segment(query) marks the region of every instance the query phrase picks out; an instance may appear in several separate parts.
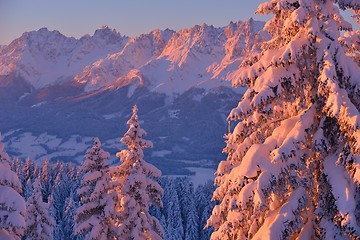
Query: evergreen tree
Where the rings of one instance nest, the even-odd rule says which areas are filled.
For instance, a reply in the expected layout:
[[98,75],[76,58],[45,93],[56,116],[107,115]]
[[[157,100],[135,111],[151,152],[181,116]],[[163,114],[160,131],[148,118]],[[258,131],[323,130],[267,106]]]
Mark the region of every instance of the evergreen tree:
[[26,226],[25,222],[26,208],[26,204],[23,198],[20,194],[22,190],[22,187],[19,179],[16,173],[11,170],[10,166],[9,157],[4,151],[4,145],[0,142],[0,229],[1,235],[6,236],[12,237],[14,239],[18,239],[20,240],[24,233]]
[[69,176],[69,170],[67,167],[68,165],[62,162],[60,164],[59,162],[54,165],[57,170],[57,174],[54,181],[54,189],[52,193],[52,204],[54,213],[55,221],[56,219],[55,239],[65,239],[64,232],[66,231],[63,229],[68,227],[64,224],[65,212],[64,213],[67,198],[70,196],[72,189],[73,182],[71,180]]
[[199,238],[198,233],[198,216],[196,211],[193,186],[189,178],[176,178],[176,188],[179,198],[179,203],[184,233],[183,234],[185,240],[191,240]]
[[22,165],[22,169],[20,169],[19,177],[20,177],[22,185],[23,196],[26,201],[32,195],[33,189],[33,181],[36,175],[34,175],[35,171],[35,165],[34,161],[29,158],[31,157],[27,157],[24,164]]
[[13,158],[13,159],[11,163],[11,170],[15,172],[19,178],[20,179],[21,179],[22,171],[22,164],[20,159],[16,156],[14,157]]
[[77,207],[73,199],[73,197],[72,195],[67,199],[66,204],[64,209],[64,213],[63,226],[64,224],[63,230],[64,228],[63,233],[64,238],[62,239],[76,239],[74,232],[75,221],[74,220]]
[[152,142],[143,139],[146,133],[139,125],[136,104],[133,108],[133,113],[131,117],[128,121],[129,128],[120,141],[129,148],[117,153],[117,157],[119,157],[122,164],[116,168],[116,182],[119,188],[119,205],[116,207],[119,214],[119,224],[118,239],[161,239],[163,234],[161,225],[157,219],[149,214],[149,206],[153,204],[158,206],[162,206],[161,196],[163,195],[163,188],[153,179],[161,177],[161,171],[143,159],[144,155],[142,149],[152,147]]
[[50,196],[51,195],[54,184],[54,180],[52,176],[52,173],[51,164],[50,164],[48,159],[45,159],[42,166],[40,176],[41,174],[41,185],[43,200],[44,202],[48,202],[48,199]]
[[109,161],[110,155],[102,149],[100,139],[94,138],[93,147],[87,150],[84,161],[81,167],[81,171],[83,172],[83,176],[80,187],[77,192],[80,198],[80,205],[75,216],[75,234],[86,239],[101,240],[110,239],[114,236],[113,227],[115,223],[112,220],[112,213],[114,210],[114,201],[112,196],[109,192],[111,188],[111,178],[109,174]]
[[213,181],[207,181],[204,185],[200,185],[196,190],[195,195],[196,211],[198,215],[198,228],[199,240],[206,240],[210,239],[210,237],[213,231],[213,227],[208,227],[204,229],[205,226],[208,218],[211,216],[211,212],[215,205],[215,202],[211,201],[212,197],[212,193],[214,192],[215,188],[212,182]]
[[214,193],[214,199],[221,202],[214,208],[207,224],[216,228],[211,239],[360,239],[360,231],[355,215],[355,187],[360,181],[360,100],[359,67],[345,52],[339,41],[340,31],[352,28],[340,15],[339,8],[351,8],[358,11],[357,1],[272,0],[259,6],[258,12],[267,14],[272,12],[275,16],[264,26],[273,38],[262,46],[262,52],[243,62],[239,70],[231,75],[234,86],[247,85],[248,89],[237,107],[232,110],[228,119],[237,123],[233,131],[226,136],[227,145],[224,150],[227,154],[227,159],[219,164],[215,181],[218,187]]
[[184,239],[184,230],[182,218],[180,208],[179,198],[177,193],[174,179],[168,178],[163,178],[162,181],[164,182],[165,190],[166,190],[163,198],[164,206],[163,213],[164,211],[164,216],[166,221],[165,232],[165,240],[175,240]]
[[27,204],[28,208],[28,212],[26,222],[27,228],[26,235],[26,239],[31,240],[41,240],[39,239],[48,240],[53,240],[53,232],[55,224],[55,221],[53,217],[49,215],[49,204],[42,201],[42,197],[41,188],[39,179],[36,179],[33,185],[34,188],[33,193],[28,200]]
[[30,159],[30,157],[27,157],[24,164],[23,165],[22,169],[23,179],[23,183],[26,183],[29,179],[33,179],[34,177],[35,164],[33,160]]
[[26,201],[30,198],[29,197],[33,194],[33,183],[32,179],[28,179],[26,183],[25,184],[24,186],[23,184],[23,196]]

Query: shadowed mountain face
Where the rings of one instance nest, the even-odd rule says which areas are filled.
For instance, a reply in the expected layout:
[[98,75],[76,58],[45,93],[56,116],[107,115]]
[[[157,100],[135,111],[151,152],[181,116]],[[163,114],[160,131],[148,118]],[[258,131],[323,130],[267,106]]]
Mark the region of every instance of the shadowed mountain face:
[[118,142],[128,128],[126,122],[130,116],[132,105],[137,104],[139,108],[139,116],[141,125],[148,133],[147,139],[153,141],[155,147],[145,152],[146,160],[153,163],[166,174],[188,174],[186,167],[213,167],[222,159],[221,151],[224,146],[223,136],[227,131],[227,115],[240,99],[244,89],[232,89],[225,76],[237,67],[246,53],[258,47],[258,43],[268,36],[261,31],[263,23],[250,20],[244,23],[231,23],[228,27],[220,28],[204,25],[176,32],[169,30],[158,30],[131,39],[105,27],[97,30],[93,36],[85,36],[80,39],[68,38],[57,32],[52,32],[42,29],[36,32],[26,33],[9,45],[0,48],[0,127],[7,152],[22,158],[28,156],[40,161],[47,157],[53,161],[59,160],[81,162],[85,151],[91,144],[93,137],[99,137],[105,149],[110,152],[114,161],[118,161],[114,156],[123,146]]

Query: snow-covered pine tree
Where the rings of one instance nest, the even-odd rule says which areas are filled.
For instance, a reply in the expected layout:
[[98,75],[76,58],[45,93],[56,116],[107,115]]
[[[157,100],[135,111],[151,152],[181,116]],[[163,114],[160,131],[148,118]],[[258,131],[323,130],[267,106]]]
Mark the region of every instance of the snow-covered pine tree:
[[16,173],[11,170],[10,166],[9,157],[4,151],[4,145],[0,141],[0,231],[3,236],[7,235],[13,239],[20,239],[24,234],[26,226],[25,222],[26,208],[26,204],[23,198],[20,194],[22,190],[22,187],[19,179]]
[[20,177],[22,173],[22,164],[20,159],[16,156],[14,157],[13,158],[11,162],[11,170],[15,172],[18,176],[20,180],[22,178]]
[[24,186],[23,184],[23,194],[22,194],[24,198],[24,199],[26,202],[33,193],[33,183],[32,179],[28,179],[26,183],[25,184]]
[[77,207],[72,195],[68,198],[67,198],[64,210],[64,214],[63,225],[64,225],[63,229],[63,233],[64,239],[76,239],[76,237],[74,233],[74,228],[75,224],[74,220]]
[[27,157],[24,164],[23,165],[22,169],[23,177],[23,183],[26,183],[29,179],[33,179],[34,178],[34,174],[35,164],[33,160],[29,157]]
[[36,179],[33,184],[33,194],[29,198],[27,202],[27,214],[26,223],[27,227],[26,234],[26,240],[40,240],[38,239],[48,240],[46,239],[53,240],[53,232],[55,224],[55,219],[49,215],[49,204],[44,202],[43,203],[41,188],[40,179]]
[[213,232],[213,228],[211,227],[204,228],[206,225],[207,219],[211,216],[211,212],[215,205],[215,201],[211,201],[213,192],[214,192],[215,188],[213,182],[209,180],[203,185],[199,185],[196,190],[195,193],[195,199],[196,211],[198,215],[198,236],[199,236],[198,240],[206,240],[210,239],[211,233]]
[[40,174],[41,176],[41,182],[42,188],[41,186],[43,199],[44,202],[48,202],[48,198],[49,198],[52,192],[54,184],[54,180],[52,174],[52,170],[51,165],[48,159],[44,159]]
[[339,41],[340,30],[351,29],[351,25],[344,20],[340,14],[339,8],[359,9],[358,1],[338,0],[317,1],[311,0],[273,0],[259,5],[258,12],[264,14],[273,13],[273,18],[264,26],[273,38],[262,46],[262,51],[244,62],[236,72],[231,75],[234,86],[247,85],[248,89],[237,107],[232,110],[228,119],[237,123],[233,131],[226,136],[227,145],[224,150],[228,155],[227,159],[219,164],[215,181],[218,187],[214,193],[213,198],[222,202],[214,208],[207,224],[216,228],[211,239],[360,239],[360,230],[355,217],[355,186],[360,183],[360,98],[359,67],[345,52]]
[[174,179],[170,178],[163,178],[162,180],[164,188],[166,190],[163,198],[164,206],[163,210],[165,219],[166,220],[165,237],[164,239],[169,240],[173,240],[184,239],[184,230],[182,218],[180,208],[179,198],[177,193]]
[[349,31],[345,32],[345,34],[339,38],[339,40],[342,45],[345,49],[346,53],[353,58],[356,63],[360,66],[360,30],[356,30],[358,31]]
[[153,179],[161,177],[161,172],[154,166],[148,163],[143,159],[144,155],[142,149],[152,147],[152,142],[144,139],[143,138],[147,133],[140,127],[137,114],[138,110],[136,105],[132,108],[133,113],[131,117],[128,121],[129,128],[120,141],[129,148],[115,154],[119,157],[122,164],[116,168],[115,173],[116,183],[119,188],[119,205],[116,207],[119,214],[119,224],[118,239],[162,239],[163,231],[159,221],[154,217],[149,214],[149,206],[153,204],[161,207],[162,203],[161,198],[163,194],[163,188]]
[[184,234],[183,232],[184,240],[188,240],[199,239],[198,232],[198,216],[196,211],[195,202],[195,198],[194,194],[193,185],[189,178],[182,177],[176,179],[176,189],[178,194],[181,215]]
[[18,172],[18,175],[21,181],[22,185],[22,190],[25,201],[31,196],[33,189],[33,182],[35,175],[34,176],[35,168],[35,164],[33,160],[32,161],[30,157],[27,157],[24,164],[22,165],[22,169],[20,169],[20,175]]
[[114,210],[114,200],[110,192],[111,186],[111,177],[109,173],[109,162],[110,154],[102,149],[101,141],[97,138],[94,138],[93,147],[87,150],[84,161],[81,168],[83,175],[80,186],[77,192],[80,199],[80,205],[75,216],[75,234],[87,240],[99,240],[112,239],[114,235],[113,228],[114,222],[112,221],[111,214]]
[[54,239],[59,240],[66,239],[65,235],[65,230],[68,226],[64,222],[64,218],[66,217],[65,212],[66,200],[70,195],[73,189],[74,182],[70,179],[69,172],[69,165],[62,162],[57,162],[54,167],[57,171],[57,173],[54,182],[54,187],[52,193],[52,204],[54,215],[56,222],[55,234]]

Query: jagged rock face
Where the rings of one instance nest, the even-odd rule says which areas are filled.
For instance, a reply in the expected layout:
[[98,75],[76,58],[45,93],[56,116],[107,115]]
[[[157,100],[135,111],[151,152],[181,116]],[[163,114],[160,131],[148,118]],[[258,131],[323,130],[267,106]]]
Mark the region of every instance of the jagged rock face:
[[226,77],[228,69],[237,67],[245,54],[257,46],[257,44],[267,37],[266,33],[261,32],[264,23],[251,20],[245,22],[230,23],[227,27],[217,28],[205,24],[188,29],[183,29],[177,32],[169,30],[162,31],[158,30],[130,39],[122,51],[108,56],[86,67],[74,77],[76,81],[85,85],[85,91],[89,92],[110,86],[115,87],[128,85],[134,82],[144,84],[152,90],[170,95],[183,93],[192,87],[201,85],[202,88],[209,89],[215,86],[224,85],[231,86],[223,81]]
[[[266,37],[261,31],[264,23],[251,20],[250,21],[231,23],[227,27],[217,28],[205,24],[188,29],[183,29],[177,32],[170,30],[157,30],[132,38],[125,37],[105,26],[96,30],[93,36],[87,35],[79,39],[69,38],[56,31],[50,31],[45,28],[32,32],[25,33],[9,45],[0,47],[0,75],[4,76],[14,74],[22,78],[37,89],[70,81],[84,85],[85,92],[90,92],[114,85],[115,87],[127,85],[140,76],[146,80],[146,84],[171,95],[175,93],[182,93],[201,82],[204,86],[211,85],[208,80],[212,79],[216,85],[224,85],[218,81],[224,79],[227,72],[222,71],[234,63],[239,64],[239,59]],[[177,81],[181,82],[182,88],[175,86],[164,88],[156,88],[159,84],[164,85],[173,85]]]
[[95,31],[92,36],[87,35],[79,39],[69,38],[56,31],[50,31],[44,28],[34,32],[25,33],[9,45],[0,47],[0,129],[9,153],[23,157],[30,156],[36,160],[48,159],[82,162],[84,151],[91,145],[92,137],[98,136],[103,143],[104,149],[113,154],[121,148],[119,138],[123,135],[132,105],[138,104],[140,118],[145,122],[141,125],[147,130],[155,148],[146,152],[150,162],[154,163],[166,173],[186,173],[186,167],[204,165],[215,166],[222,157],[220,153],[224,143],[222,137],[227,130],[226,116],[230,110],[240,99],[244,89],[232,89],[227,79],[230,72],[236,69],[244,56],[251,50],[258,48],[258,44],[269,36],[262,31],[263,22],[250,21],[232,23],[222,28],[216,28],[205,24],[176,32],[171,30],[157,30],[132,38],[125,37],[105,26]]
[[73,78],[76,73],[80,71],[87,65],[99,59],[107,56],[108,54],[120,51],[124,46],[129,38],[122,36],[114,30],[108,28],[104,28],[96,30],[93,36],[86,35],[80,39],[70,38],[63,35],[57,31],[50,31],[45,28],[32,32],[27,32],[7,46],[0,48],[0,75],[3,76],[13,74],[25,80],[37,89],[50,85],[60,84]]

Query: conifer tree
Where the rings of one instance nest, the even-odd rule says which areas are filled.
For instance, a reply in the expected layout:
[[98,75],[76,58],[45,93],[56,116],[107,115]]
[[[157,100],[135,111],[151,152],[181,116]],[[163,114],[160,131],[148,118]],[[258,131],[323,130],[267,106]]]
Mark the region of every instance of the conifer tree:
[[206,240],[210,239],[211,233],[213,232],[213,228],[211,227],[204,228],[206,225],[207,219],[211,216],[211,212],[214,206],[215,206],[215,202],[211,201],[212,197],[212,193],[214,192],[215,188],[212,181],[208,181],[203,185],[201,185],[197,187],[195,194],[195,201],[196,209],[198,216],[198,230],[199,240]]
[[40,180],[36,179],[33,185],[33,194],[29,198],[27,202],[28,210],[26,222],[27,227],[26,236],[26,240],[37,240],[41,239],[48,240],[53,240],[53,232],[55,224],[55,219],[49,215],[49,204],[44,202],[43,202],[41,190]]
[[215,191],[213,198],[221,202],[214,208],[207,224],[216,228],[211,239],[360,239],[360,231],[355,215],[355,188],[360,182],[360,100],[359,67],[345,52],[339,40],[341,30],[348,30],[352,27],[340,16],[339,7],[359,10],[358,1],[273,0],[259,5],[258,12],[263,14],[274,13],[273,18],[264,26],[273,38],[262,46],[262,51],[251,58],[244,61],[238,70],[231,75],[234,86],[246,85],[248,89],[237,107],[232,110],[228,119],[237,123],[234,130],[225,137],[227,145],[223,151],[227,153],[227,159],[219,164],[215,181],[218,187]]
[[54,181],[52,174],[52,170],[51,165],[48,159],[45,159],[42,166],[40,174],[41,176],[41,185],[43,200],[44,202],[48,202],[48,199],[51,195],[53,187]]
[[198,216],[196,211],[193,186],[189,178],[176,178],[176,188],[179,198],[179,203],[182,221],[184,231],[183,235],[185,240],[199,239],[198,232]]
[[114,210],[114,201],[112,196],[109,192],[111,188],[111,178],[109,174],[109,160],[110,156],[109,153],[103,150],[99,138],[94,138],[93,147],[87,150],[84,161],[81,167],[81,171],[83,172],[83,176],[80,187],[77,192],[80,198],[80,205],[75,216],[75,234],[87,240],[91,239],[94,240],[99,240],[112,239],[114,236],[113,227],[115,223],[112,220],[112,213]]
[[24,186],[23,184],[23,196],[26,201],[30,198],[29,197],[33,194],[33,183],[32,179],[28,179],[26,183],[25,184]]
[[10,166],[9,157],[4,151],[4,145],[0,142],[0,229],[1,235],[11,237],[11,238],[20,240],[24,233],[26,226],[25,222],[26,208],[26,204],[23,198],[20,194],[22,190],[22,187],[19,179],[16,173],[11,170]]
[[33,160],[29,157],[27,157],[24,164],[23,163],[22,172],[24,177],[23,178],[23,182],[26,183],[29,179],[33,179],[34,177],[35,164]]
[[184,239],[184,231],[183,220],[181,215],[179,199],[174,179],[168,178],[164,178],[163,180],[165,188],[165,193],[163,199],[165,207],[164,208],[164,216],[166,221],[165,236],[165,240],[171,240]]
[[73,198],[72,194],[68,199],[67,197],[66,204],[64,210],[64,214],[63,225],[64,225],[63,229],[64,229],[63,233],[64,239],[76,239],[76,237],[74,233],[74,230],[75,222],[74,222],[76,210],[77,207],[76,204],[73,199]]
[[20,169],[19,177],[22,183],[22,186],[23,196],[26,201],[31,196],[33,189],[33,182],[35,177],[34,172],[35,174],[35,165],[34,161],[29,158],[31,157],[27,157],[24,164],[22,165],[22,169]]
[[51,195],[53,200],[52,205],[56,222],[56,230],[55,239],[65,239],[65,230],[68,226],[64,222],[64,218],[66,217],[65,213],[66,201],[70,195],[72,190],[73,181],[69,178],[69,171],[68,164],[62,163],[56,163],[55,168],[57,169],[57,173],[54,182],[54,188]]
[[116,168],[115,175],[116,179],[116,183],[119,188],[119,205],[117,206],[119,226],[118,235],[118,239],[161,239],[163,234],[161,225],[157,219],[149,214],[149,206],[153,204],[161,207],[162,203],[161,198],[163,194],[163,188],[153,179],[161,177],[161,172],[154,166],[148,163],[143,159],[144,155],[142,149],[152,147],[152,142],[142,139],[147,133],[139,126],[136,104],[133,108],[133,113],[131,117],[128,121],[129,128],[120,141],[129,148],[117,153],[117,157],[119,157],[122,164]]
[[15,172],[18,176],[20,180],[21,179],[22,165],[21,160],[16,156],[14,157],[13,158],[11,164],[11,170]]

